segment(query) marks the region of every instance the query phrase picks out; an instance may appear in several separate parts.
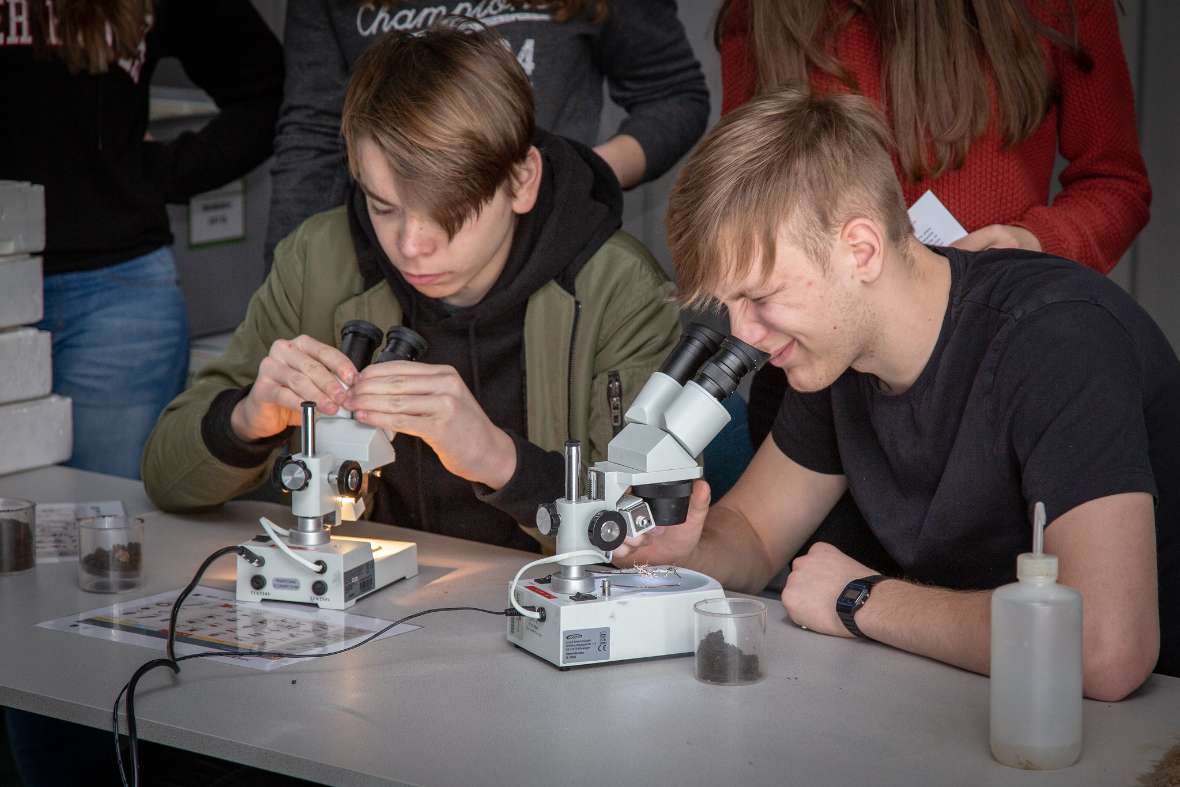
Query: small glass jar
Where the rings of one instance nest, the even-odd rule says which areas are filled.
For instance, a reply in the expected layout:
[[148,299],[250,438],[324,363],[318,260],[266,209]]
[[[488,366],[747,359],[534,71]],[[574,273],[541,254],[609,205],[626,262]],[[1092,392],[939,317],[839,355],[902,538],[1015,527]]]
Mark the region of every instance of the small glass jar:
[[105,515],[78,519],[79,550],[78,571],[79,585],[83,591],[102,593],[118,593],[138,587],[142,580],[144,522],[142,518],[117,515]]
[[23,572],[34,568],[36,549],[36,529],[35,504],[28,500],[9,498],[0,498],[0,574],[13,574]]
[[764,677],[764,657],[766,618],[766,607],[760,600],[743,598],[713,598],[694,603],[696,644],[695,657],[695,677],[702,682],[721,685],[738,685],[756,682]]

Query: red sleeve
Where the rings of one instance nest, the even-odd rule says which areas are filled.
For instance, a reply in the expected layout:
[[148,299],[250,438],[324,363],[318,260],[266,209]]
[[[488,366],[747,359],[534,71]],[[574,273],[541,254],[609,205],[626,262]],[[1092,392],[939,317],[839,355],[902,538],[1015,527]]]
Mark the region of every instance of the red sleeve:
[[727,19],[718,23],[723,25],[720,47],[722,82],[722,111],[723,115],[753,98],[756,75],[748,40],[748,10],[746,0],[733,0],[730,6]]
[[1067,51],[1055,50],[1061,91],[1058,116],[1058,141],[1060,153],[1069,163],[1060,176],[1062,189],[1050,206],[1036,206],[1014,223],[1034,233],[1046,252],[1075,260],[1104,274],[1111,270],[1148,221],[1151,189],[1139,147],[1135,119],[1133,90],[1120,40],[1113,0],[1101,0],[1079,8],[1078,33],[1083,50],[1093,59],[1093,68],[1084,72]]

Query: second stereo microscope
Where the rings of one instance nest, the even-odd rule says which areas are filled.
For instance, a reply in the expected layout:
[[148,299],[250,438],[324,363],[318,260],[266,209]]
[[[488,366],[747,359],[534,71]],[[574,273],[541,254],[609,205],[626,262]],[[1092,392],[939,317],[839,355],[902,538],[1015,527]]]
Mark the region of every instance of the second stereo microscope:
[[[620,570],[603,566],[628,536],[637,536],[659,525],[679,525],[686,518],[693,482],[704,473],[696,458],[731,419],[722,401],[736,390],[743,377],[760,366],[768,355],[733,337],[725,338],[703,325],[690,325],[659,371],[652,374],[625,415],[627,424],[608,444],[607,458],[589,468],[589,491],[583,494],[580,444],[566,443],[565,496],[538,509],[537,524],[542,535],[556,535],[558,554],[526,565],[511,584],[510,599],[521,616],[508,620],[508,640],[560,667],[693,652],[693,604],[702,599],[725,596],[717,581],[699,572],[673,567]],[[548,562],[559,562],[559,572],[522,581],[519,577],[530,567]]]

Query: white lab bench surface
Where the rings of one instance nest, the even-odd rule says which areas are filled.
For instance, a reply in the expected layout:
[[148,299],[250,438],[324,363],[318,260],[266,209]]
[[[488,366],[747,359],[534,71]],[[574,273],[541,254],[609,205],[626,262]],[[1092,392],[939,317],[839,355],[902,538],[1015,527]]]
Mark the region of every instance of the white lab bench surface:
[[[442,613],[415,620],[421,629],[344,654],[267,672],[206,660],[185,662],[178,677],[159,669],[141,681],[135,705],[141,738],[329,784],[466,785],[1066,785],[1131,785],[1180,739],[1180,679],[1153,675],[1130,699],[1114,704],[1086,701],[1084,751],[1076,766],[1056,772],[1025,772],[1000,766],[988,754],[988,679],[869,642],[817,635],[791,626],[780,605],[768,599],[767,678],[754,685],[731,687],[708,686],[693,679],[691,658],[682,657],[558,670],[507,643],[504,618],[473,613]],[[272,504],[237,501],[212,512],[185,516],[147,514],[143,586],[115,597],[80,592],[73,562],[41,565],[26,574],[0,577],[0,703],[108,730],[114,696],[138,665],[160,654],[140,647],[38,628],[39,622],[184,586],[206,554],[254,535],[260,513],[284,522],[288,512]],[[417,541],[421,573],[365,598],[353,611],[390,620],[428,607],[467,605],[504,609],[509,581],[528,554],[395,527],[360,523],[346,532]],[[48,502],[122,499],[129,515],[151,510],[140,483],[53,466],[0,478],[0,494]],[[208,571],[202,584],[232,590],[234,560],[227,556]]]

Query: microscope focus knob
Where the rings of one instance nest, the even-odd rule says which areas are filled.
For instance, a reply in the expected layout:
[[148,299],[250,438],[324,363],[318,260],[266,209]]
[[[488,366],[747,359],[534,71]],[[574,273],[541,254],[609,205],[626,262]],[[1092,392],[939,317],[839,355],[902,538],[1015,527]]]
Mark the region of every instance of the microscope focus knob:
[[554,503],[550,502],[541,505],[538,509],[536,516],[536,523],[540,533],[547,536],[556,535],[560,525],[560,516],[557,507]]
[[624,516],[615,510],[605,509],[595,513],[590,519],[588,529],[588,538],[595,547],[603,551],[612,551],[623,543],[627,535],[627,525]]
[[347,460],[342,462],[337,472],[337,486],[339,494],[344,497],[357,498],[361,496],[365,480],[363,471],[359,463],[353,460]]
[[306,488],[310,482],[311,474],[307,467],[301,460],[289,459],[280,464],[278,475],[279,483],[282,489],[291,492],[297,492]]

